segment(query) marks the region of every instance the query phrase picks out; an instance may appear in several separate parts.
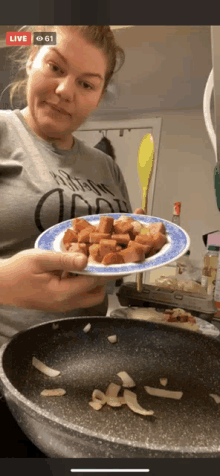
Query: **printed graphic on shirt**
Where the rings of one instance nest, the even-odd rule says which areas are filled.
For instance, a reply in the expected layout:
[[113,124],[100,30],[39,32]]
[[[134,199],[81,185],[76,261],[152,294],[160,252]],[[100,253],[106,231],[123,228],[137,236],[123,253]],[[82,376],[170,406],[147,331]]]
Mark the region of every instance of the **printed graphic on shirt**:
[[[48,207],[52,208],[51,213],[55,220],[54,224],[59,223],[65,220],[74,218],[81,215],[80,211],[83,210],[83,216],[105,213],[130,213],[126,201],[116,195],[111,189],[111,185],[106,185],[103,183],[96,183],[89,179],[83,179],[83,180],[76,176],[72,177],[64,170],[60,169],[57,173],[51,171],[50,173],[59,187],[54,188],[45,193],[38,202],[35,209],[35,223],[38,229],[41,233],[48,228]],[[65,217],[65,211],[69,206],[69,216]],[[71,195],[69,190],[73,192]],[[68,195],[66,192],[68,189]]]

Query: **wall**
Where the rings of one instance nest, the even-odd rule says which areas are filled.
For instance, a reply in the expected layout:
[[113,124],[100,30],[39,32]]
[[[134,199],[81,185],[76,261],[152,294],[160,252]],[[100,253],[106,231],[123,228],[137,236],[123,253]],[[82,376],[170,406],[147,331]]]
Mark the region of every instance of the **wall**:
[[[191,240],[191,258],[201,262],[205,250],[202,235],[208,232],[220,229],[220,215],[216,203],[213,177],[215,162],[215,156],[205,125],[202,110],[191,109],[175,111],[171,110],[160,113],[145,114],[145,117],[162,117],[159,154],[153,210],[153,215],[169,220],[172,220],[173,202],[178,201],[182,202],[181,219],[181,225],[188,233]],[[126,115],[106,116],[100,117],[100,127],[103,120],[116,120],[134,117],[130,113]],[[139,114],[139,118],[143,118],[144,114]],[[82,127],[86,129],[86,124]],[[94,120],[99,119],[95,116]]]

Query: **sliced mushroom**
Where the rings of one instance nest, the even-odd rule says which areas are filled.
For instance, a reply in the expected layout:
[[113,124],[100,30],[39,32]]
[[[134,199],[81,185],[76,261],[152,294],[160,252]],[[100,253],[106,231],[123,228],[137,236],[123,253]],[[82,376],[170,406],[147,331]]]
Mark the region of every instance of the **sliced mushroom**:
[[117,336],[115,335],[111,335],[113,336],[109,336],[107,337],[110,343],[112,343],[112,344],[117,342]]
[[89,332],[91,328],[91,324],[89,322],[84,328],[83,330],[85,333]]
[[41,393],[41,394],[39,395],[48,397],[53,396],[62,396],[66,394],[66,391],[65,390],[61,388],[56,388],[58,389],[44,389]]
[[123,387],[130,388],[135,387],[136,385],[133,380],[127,373],[128,372],[122,371],[117,374],[121,379],[123,383],[122,382]]
[[145,390],[151,395],[161,397],[176,399],[180,399],[182,397],[183,393],[184,392],[171,391],[155,388],[147,386],[144,386]]
[[210,394],[210,396],[214,399],[217,404],[219,404],[220,402],[220,396],[219,396],[215,394]]
[[160,384],[164,386],[166,386],[168,382],[168,379],[166,378],[160,378]]
[[138,404],[137,399],[137,395],[133,392],[128,390],[124,390],[124,396],[126,403],[131,410],[142,415],[152,415],[155,413],[151,410],[146,410],[144,409]]
[[61,372],[50,368],[43,363],[35,357],[33,357],[32,360],[32,365],[37,369],[46,375],[50,377],[55,377],[59,375],[60,373]]

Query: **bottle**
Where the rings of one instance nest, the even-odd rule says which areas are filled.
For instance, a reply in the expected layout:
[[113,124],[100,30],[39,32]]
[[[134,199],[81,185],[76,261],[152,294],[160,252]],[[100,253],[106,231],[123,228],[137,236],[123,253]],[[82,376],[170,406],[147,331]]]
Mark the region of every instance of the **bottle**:
[[213,245],[209,245],[207,251],[204,256],[203,263],[202,275],[201,284],[205,288],[208,295],[209,296],[214,298],[216,279],[218,264],[218,260],[220,247],[218,246]]
[[181,206],[181,202],[174,202],[173,211],[173,213],[172,222],[179,226],[180,226],[180,216]]

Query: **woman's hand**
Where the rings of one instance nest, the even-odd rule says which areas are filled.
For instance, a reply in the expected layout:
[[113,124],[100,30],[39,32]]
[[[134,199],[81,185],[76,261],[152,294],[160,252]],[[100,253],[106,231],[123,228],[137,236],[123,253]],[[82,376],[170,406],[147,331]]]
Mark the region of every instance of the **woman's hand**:
[[144,214],[145,216],[145,213],[143,209],[142,208],[138,208],[132,213],[137,214]]
[[75,308],[86,308],[94,306],[102,302],[105,296],[105,284],[108,279],[91,276],[82,275],[70,277],[67,272],[75,272],[83,270],[87,264],[87,258],[83,254],[77,253],[66,253],[45,251],[37,249],[32,249],[20,252],[9,259],[0,261],[0,304],[16,306],[28,309],[33,309],[57,312],[62,312],[71,310]]

